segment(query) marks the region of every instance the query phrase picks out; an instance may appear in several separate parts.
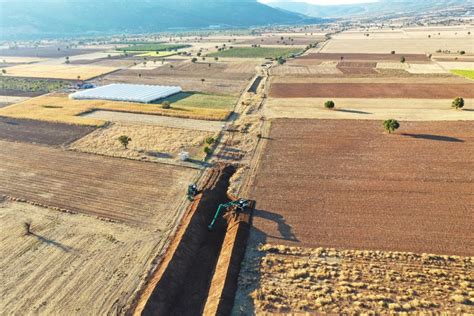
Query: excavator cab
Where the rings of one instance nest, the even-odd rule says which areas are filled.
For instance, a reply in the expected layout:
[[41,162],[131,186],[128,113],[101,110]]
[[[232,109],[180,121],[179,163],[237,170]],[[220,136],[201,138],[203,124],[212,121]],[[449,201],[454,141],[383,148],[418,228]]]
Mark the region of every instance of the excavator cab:
[[196,184],[191,184],[188,186],[187,195],[188,199],[191,201],[193,201],[195,196],[199,193],[198,189]]

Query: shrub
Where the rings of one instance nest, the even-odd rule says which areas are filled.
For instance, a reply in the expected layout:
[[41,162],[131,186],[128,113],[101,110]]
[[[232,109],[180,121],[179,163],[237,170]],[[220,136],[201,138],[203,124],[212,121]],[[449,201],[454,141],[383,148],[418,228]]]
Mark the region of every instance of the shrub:
[[393,55],[396,53],[393,49],[391,52],[392,56]]
[[464,55],[465,53],[465,51],[463,49],[461,52],[460,50],[460,55]]
[[383,122],[383,126],[386,131],[390,134],[396,130],[400,127],[400,125],[398,121],[394,119],[388,119]]
[[406,60],[404,56],[403,55],[400,59],[401,64],[402,63],[405,63]]
[[324,107],[328,109],[332,109],[336,106],[335,105],[334,101],[330,100],[329,100],[324,103]]
[[209,145],[212,145],[216,141],[214,137],[208,137],[205,139],[205,143]]
[[168,101],[163,101],[161,105],[163,109],[170,109],[171,107],[171,103]]
[[460,97],[458,97],[454,99],[452,103],[452,107],[456,109],[460,109],[464,107],[464,99]]
[[203,150],[205,152],[203,153],[210,154],[212,151],[211,147],[207,146],[205,146]]
[[123,135],[119,137],[118,140],[125,149],[127,149],[128,145],[131,140],[131,138],[126,135]]
[[194,57],[195,58],[192,58],[191,62],[194,63],[195,63],[199,60],[198,59]]

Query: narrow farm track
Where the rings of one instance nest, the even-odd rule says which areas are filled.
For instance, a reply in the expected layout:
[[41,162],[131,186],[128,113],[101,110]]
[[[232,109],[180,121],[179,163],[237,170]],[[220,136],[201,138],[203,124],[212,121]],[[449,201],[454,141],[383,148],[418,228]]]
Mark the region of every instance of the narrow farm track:
[[157,224],[159,229],[173,216],[172,210],[176,209],[180,200],[175,197],[182,195],[186,186],[195,173],[192,169],[175,166],[149,163],[84,154],[28,144],[13,143],[0,141],[0,194],[9,196],[54,207],[142,226]]

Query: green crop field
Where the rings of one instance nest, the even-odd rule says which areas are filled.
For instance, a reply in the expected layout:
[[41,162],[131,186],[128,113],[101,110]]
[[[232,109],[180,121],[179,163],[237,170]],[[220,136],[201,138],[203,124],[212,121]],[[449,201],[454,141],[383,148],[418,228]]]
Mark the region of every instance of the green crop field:
[[221,51],[208,54],[207,56],[212,57],[226,57],[249,58],[270,58],[287,57],[301,52],[303,50],[296,48],[281,48],[259,47],[239,47],[237,48],[232,48]]
[[132,51],[136,52],[141,51],[141,52],[154,51],[169,51],[190,47],[190,45],[182,44],[140,44],[136,45],[131,45],[127,47],[123,48],[117,48],[117,50],[122,51]]
[[46,92],[57,91],[70,86],[71,84],[70,82],[58,80],[36,79],[11,78],[9,77],[0,77],[0,88],[7,90],[16,90],[30,92]]
[[451,70],[452,73],[469,79],[474,80],[474,70]]
[[205,108],[212,109],[227,110],[232,109],[236,102],[236,98],[232,96],[208,94],[202,93],[186,92],[182,92],[175,95],[169,97],[165,99],[159,100],[159,103],[164,103],[162,102],[167,101],[174,105],[180,107]]

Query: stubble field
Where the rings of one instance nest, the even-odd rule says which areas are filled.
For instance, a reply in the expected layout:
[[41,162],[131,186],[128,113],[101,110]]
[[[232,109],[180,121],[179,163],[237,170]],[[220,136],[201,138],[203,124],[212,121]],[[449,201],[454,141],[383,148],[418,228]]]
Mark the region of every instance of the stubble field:
[[374,314],[412,313],[421,314],[441,313],[458,314],[474,312],[474,295],[472,286],[474,257],[446,256],[397,252],[340,250],[328,248],[305,248],[266,244],[248,250],[244,261],[239,279],[239,288],[233,314],[240,315],[274,313],[361,314],[365,313]]
[[13,197],[72,212],[81,213],[139,226],[164,230],[171,224],[175,215],[174,211],[180,202],[179,197],[194,175],[195,170],[182,167],[109,158],[23,143],[14,143],[1,141],[0,158],[2,162],[0,177],[0,194]]

